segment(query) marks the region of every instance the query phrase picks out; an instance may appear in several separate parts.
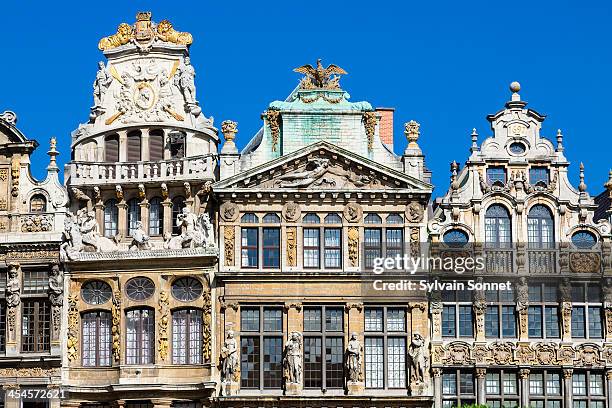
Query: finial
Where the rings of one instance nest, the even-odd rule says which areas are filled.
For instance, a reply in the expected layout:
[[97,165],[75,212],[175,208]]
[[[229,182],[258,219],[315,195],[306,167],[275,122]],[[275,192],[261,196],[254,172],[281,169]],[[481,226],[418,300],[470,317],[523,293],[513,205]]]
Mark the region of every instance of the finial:
[[478,146],[477,142],[478,138],[478,134],[476,128],[473,128],[471,135],[471,139],[472,143],[470,151],[473,152],[478,151]]
[[55,137],[50,138],[50,147],[48,152],[47,153],[50,157],[50,162],[48,168],[57,169],[56,158],[56,156],[60,154],[59,153],[56,148],[57,146],[57,142]]
[[458,186],[456,182],[459,169],[459,165],[456,161],[452,161],[450,165],[451,175],[451,189],[455,190],[459,187]]
[[420,124],[413,120],[412,120],[404,124],[405,128],[404,133],[408,141],[408,148],[418,148],[417,142],[420,135]]
[[558,129],[556,138],[557,140],[557,151],[560,152],[564,151],[563,142],[563,135],[561,129]]
[[520,95],[517,93],[520,91],[521,87],[519,82],[515,81],[513,81],[510,85],[510,89],[512,93],[512,101],[520,101]]
[[237,126],[237,122],[235,122],[230,120],[226,120],[222,122],[221,127],[224,138],[227,142],[233,142],[235,138],[238,131]]
[[586,192],[587,188],[587,186],[584,181],[585,179],[584,169],[585,167],[583,163],[581,161],[580,166],[580,183],[578,187],[580,192]]

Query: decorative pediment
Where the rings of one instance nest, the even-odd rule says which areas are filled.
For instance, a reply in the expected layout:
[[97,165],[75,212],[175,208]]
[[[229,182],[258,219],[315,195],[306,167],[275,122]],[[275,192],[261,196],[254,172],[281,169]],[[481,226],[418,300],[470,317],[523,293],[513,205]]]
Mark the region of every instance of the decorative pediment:
[[412,177],[354,154],[348,151],[326,142],[319,142],[302,149],[212,185],[215,191],[226,189],[251,189],[255,188],[279,190],[307,190],[346,191],[357,190],[361,191],[376,190],[415,190],[415,192],[431,192],[432,186]]

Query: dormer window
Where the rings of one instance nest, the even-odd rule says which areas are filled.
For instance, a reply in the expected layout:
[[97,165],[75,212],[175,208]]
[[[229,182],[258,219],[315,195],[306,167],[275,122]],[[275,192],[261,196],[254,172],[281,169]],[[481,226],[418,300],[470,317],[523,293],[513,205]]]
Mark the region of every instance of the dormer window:
[[492,166],[487,169],[486,173],[487,175],[487,180],[489,184],[493,185],[497,185],[504,186],[506,183],[506,171],[505,167],[501,166]]
[[510,143],[509,149],[510,153],[514,155],[523,155],[526,151],[525,145],[523,143],[515,142],[511,144]]
[[530,169],[529,174],[530,184],[536,186],[541,186],[546,187],[549,183],[549,172],[548,168],[544,167],[534,167]]
[[46,200],[44,196],[40,194],[36,194],[31,198],[30,203],[30,212],[34,212],[38,213],[45,212],[46,210]]

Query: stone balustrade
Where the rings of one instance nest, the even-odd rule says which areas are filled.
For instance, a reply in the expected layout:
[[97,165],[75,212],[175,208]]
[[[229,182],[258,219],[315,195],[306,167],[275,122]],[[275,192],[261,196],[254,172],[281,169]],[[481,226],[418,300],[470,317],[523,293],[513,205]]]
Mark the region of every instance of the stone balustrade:
[[160,161],[121,162],[115,163],[93,162],[81,162],[73,161],[69,163],[71,185],[97,185],[101,183],[118,184],[127,182],[134,183],[157,181],[183,180],[213,178],[216,161],[216,156],[212,154]]

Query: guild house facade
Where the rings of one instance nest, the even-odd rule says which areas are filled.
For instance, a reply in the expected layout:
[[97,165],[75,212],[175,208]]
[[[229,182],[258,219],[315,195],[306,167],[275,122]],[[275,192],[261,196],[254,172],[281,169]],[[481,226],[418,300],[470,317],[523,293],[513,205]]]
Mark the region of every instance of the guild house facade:
[[[593,408],[612,407],[612,306],[611,221],[612,173],[603,193],[592,199],[587,190],[584,166],[578,180],[569,180],[561,130],[552,141],[540,135],[544,118],[519,97],[520,85],[512,83],[510,100],[498,113],[488,116],[493,134],[481,141],[474,129],[465,166],[452,162],[450,187],[441,199],[432,197],[431,176],[419,145],[420,125],[412,119],[403,125],[408,147],[399,155],[393,147],[394,110],[352,100],[340,81],[345,69],[317,61],[294,69],[299,84],[286,98],[262,107],[260,132],[244,139],[234,121],[222,121],[219,131],[196,96],[196,71],[190,60],[191,35],[143,11],[99,41],[100,61],[92,72],[93,94],[87,120],[70,135],[71,154],[60,182],[55,139],[51,139],[46,179],[38,182],[29,174],[30,154],[39,144],[16,129],[17,115],[8,111],[0,115],[0,318],[0,408],[73,408],[326,407],[449,407],[473,403],[496,407]],[[410,277],[440,282],[511,283],[503,290],[374,291],[374,280],[392,283]],[[415,272],[404,262],[375,275],[377,259],[427,256],[449,259],[474,258],[483,263],[460,274],[440,264],[421,264]]]

